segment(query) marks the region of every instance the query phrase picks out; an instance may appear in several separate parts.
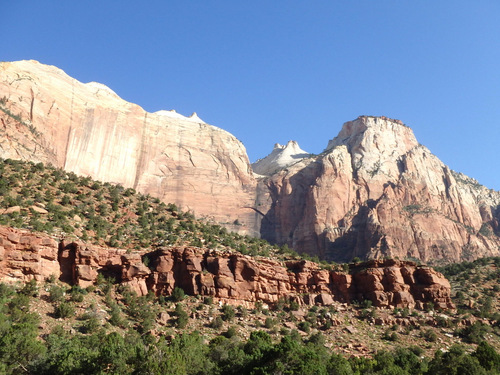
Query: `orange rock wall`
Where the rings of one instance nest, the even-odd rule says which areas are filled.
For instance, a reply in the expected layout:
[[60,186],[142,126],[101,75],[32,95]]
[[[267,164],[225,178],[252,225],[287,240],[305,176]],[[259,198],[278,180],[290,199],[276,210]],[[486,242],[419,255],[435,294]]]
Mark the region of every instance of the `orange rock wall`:
[[[180,287],[189,295],[212,296],[227,303],[238,304],[262,301],[268,304],[276,303],[281,298],[294,300],[301,304],[315,304],[328,305],[336,301],[348,303],[370,299],[375,306],[389,306],[422,308],[428,303],[443,309],[452,308],[449,283],[442,275],[427,267],[417,266],[413,263],[389,260],[373,261],[351,268],[349,273],[322,269],[315,263],[307,261],[293,261],[281,262],[264,258],[258,259],[234,253],[225,253],[193,247],[178,247],[162,248],[150,253],[129,253],[121,249],[112,249],[79,243],[58,242],[47,236],[0,226],[0,281],[13,282],[34,279],[41,281],[52,275],[63,281],[85,287],[93,284],[99,273],[112,277],[118,282],[128,286],[141,296],[151,291],[158,295],[170,295],[175,287]],[[144,256],[149,257],[149,268],[142,262]]]
[[[60,69],[33,61],[0,62],[0,98],[3,102],[2,106],[9,114],[0,109],[0,157],[48,163],[79,175],[90,176],[95,179],[134,188],[140,192],[157,197],[167,203],[176,203],[184,211],[192,211],[196,216],[210,218],[244,234],[258,235],[255,212],[248,208],[253,205],[255,194],[255,182],[245,148],[238,139],[226,131],[205,123],[197,117],[188,118],[168,111],[149,113],[136,104],[127,102],[103,85],[92,83],[84,84],[68,76]],[[237,219],[240,225],[230,226]],[[10,115],[17,116],[22,122],[18,121]]]
[[364,116],[346,123],[322,154],[302,160],[268,177],[254,177],[244,146],[232,135],[195,117],[188,118],[168,112],[148,113],[137,105],[125,101],[105,86],[94,83],[83,84],[65,74],[62,70],[33,61],[0,62],[0,157],[46,162],[75,173],[122,185],[176,204],[200,217],[207,217],[234,231],[264,238],[281,245],[286,244],[299,252],[312,254],[324,259],[346,262],[357,256],[364,259],[390,257],[402,259],[416,258],[426,262],[453,262],[500,255],[500,193],[487,189],[466,176],[453,172],[426,148],[418,143],[411,129],[399,121],[381,117]]

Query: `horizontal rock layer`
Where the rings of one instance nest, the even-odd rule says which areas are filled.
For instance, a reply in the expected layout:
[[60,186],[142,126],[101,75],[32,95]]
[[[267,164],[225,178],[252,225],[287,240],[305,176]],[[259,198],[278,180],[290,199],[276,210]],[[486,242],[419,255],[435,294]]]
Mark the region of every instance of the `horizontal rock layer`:
[[[74,243],[57,242],[47,236],[35,234],[26,231],[0,227],[0,280],[9,282],[24,281],[34,278],[40,281],[51,275],[67,282],[85,287],[94,283],[99,273],[112,277],[118,282],[128,286],[140,295],[144,295],[151,291],[158,295],[170,295],[175,287],[179,287],[191,295],[211,296],[231,304],[253,303],[260,300],[271,305],[281,299],[292,299],[301,304],[315,304],[328,305],[336,301],[348,303],[369,299],[376,306],[417,307],[422,308],[429,303],[444,309],[453,307],[450,297],[450,285],[442,275],[430,268],[394,260],[374,261],[351,267],[349,272],[334,271],[320,268],[317,263],[296,260],[284,262],[268,259],[257,259],[235,253],[224,253],[193,247],[181,247],[161,248],[151,253],[128,253],[124,250],[92,246],[80,242]],[[148,268],[142,261],[148,257]]]

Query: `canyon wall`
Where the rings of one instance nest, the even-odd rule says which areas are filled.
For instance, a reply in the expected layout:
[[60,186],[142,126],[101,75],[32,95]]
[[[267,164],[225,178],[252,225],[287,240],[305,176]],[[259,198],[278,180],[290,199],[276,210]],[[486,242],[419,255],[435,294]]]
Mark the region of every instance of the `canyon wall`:
[[[451,291],[449,282],[439,273],[428,267],[418,266],[414,263],[392,260],[376,260],[352,266],[348,271],[321,269],[318,264],[303,260],[292,260],[284,262],[263,258],[254,258],[237,253],[223,252],[195,247],[164,247],[152,252],[133,252],[90,245],[82,242],[57,242],[48,236],[0,226],[0,280],[12,283],[34,279],[41,281],[52,275],[66,282],[86,287],[94,283],[99,273],[113,277],[117,282],[128,286],[140,295],[146,295],[150,290],[157,295],[170,295],[175,287],[180,287],[189,295],[211,296],[223,302],[235,305],[262,301],[272,305],[280,299],[290,299],[305,305],[328,305],[336,301],[347,303],[355,301],[371,300],[375,306],[422,308],[431,303],[436,307],[444,309],[453,308],[450,296]],[[148,268],[142,261],[148,257]]]
[[274,243],[329,260],[348,261],[357,256],[364,259],[388,256],[404,259],[414,258],[429,262],[453,262],[500,254],[500,193],[483,187],[474,180],[451,170],[426,148],[418,143],[411,129],[399,121],[381,117],[363,116],[346,124],[320,155],[309,155],[294,142],[277,146],[270,156],[255,165],[261,176],[253,173],[244,147],[234,136],[223,130],[205,123],[195,115],[186,117],[170,111],[148,113],[138,106],[123,100],[107,87],[94,82],[83,84],[65,74],[62,70],[33,61],[0,62],[0,157],[49,163],[75,173],[122,185],[176,204],[200,217],[205,217],[239,233],[262,237]]
[[[93,82],[84,84],[68,76],[60,69],[33,61],[0,62],[0,157],[19,159],[48,163],[80,175],[89,175],[95,179],[131,187],[145,194],[150,194],[168,203],[175,203],[185,211],[191,211],[199,217],[206,217],[244,234],[258,235],[255,212],[246,207],[253,207],[256,184],[244,146],[231,134],[219,128],[205,123],[195,113],[190,117],[185,117],[172,111],[147,112],[137,105],[125,101],[104,85]],[[231,224],[238,219],[238,226]]]
[[385,256],[420,259],[426,262],[455,262],[500,254],[500,235],[499,217],[500,193],[481,186],[474,180],[451,170],[426,148],[418,143],[411,129],[399,121],[383,118],[364,116],[345,124],[338,136],[331,141],[321,155],[305,158],[272,175],[260,179],[258,204],[263,215],[261,231],[262,237],[278,244],[286,244],[302,252],[337,261],[350,261],[353,257],[378,258]]

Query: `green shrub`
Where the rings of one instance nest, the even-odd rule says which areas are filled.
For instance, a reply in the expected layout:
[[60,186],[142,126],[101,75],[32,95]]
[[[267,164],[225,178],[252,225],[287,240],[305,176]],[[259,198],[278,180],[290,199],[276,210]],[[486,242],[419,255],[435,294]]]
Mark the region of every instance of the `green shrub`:
[[493,373],[500,373],[500,354],[496,353],[495,349],[485,341],[481,341],[476,350],[472,355],[477,358],[481,366],[487,370]]
[[121,310],[117,303],[111,304],[111,308],[109,322],[114,326],[123,327],[125,326],[125,322],[122,316]]
[[212,305],[213,303],[213,299],[214,298],[210,297],[205,296],[203,299],[203,303],[207,305]]
[[299,303],[297,301],[293,300],[292,299],[289,303],[289,310],[292,311],[298,311],[300,307]]
[[71,301],[76,302],[83,302],[84,298],[84,293],[78,292],[75,292],[71,293]]
[[271,329],[275,324],[275,322],[273,318],[269,317],[268,316],[265,320],[264,326],[268,329]]
[[430,329],[427,329],[421,333],[422,337],[428,342],[436,342],[437,340],[437,335],[434,330]]
[[185,328],[189,320],[189,317],[187,313],[183,310],[182,305],[178,303],[176,306],[175,311],[175,315],[177,316],[176,323],[176,327],[180,329],[181,329]]
[[222,309],[222,319],[226,321],[231,321],[235,316],[235,311],[233,307],[229,305],[225,304]]
[[35,279],[33,279],[24,285],[24,286],[20,291],[22,294],[33,297],[37,297],[39,293],[39,288]]
[[225,337],[227,338],[231,338],[236,336],[237,332],[235,327],[232,326],[228,328],[228,329],[224,334]]
[[218,329],[222,328],[223,324],[223,321],[221,317],[219,316],[218,315],[215,319],[214,318],[210,324],[210,327],[214,329]]
[[459,330],[459,336],[462,337],[465,342],[478,344],[484,340],[485,334],[491,331],[491,328],[479,321],[477,321],[472,325]]
[[101,325],[99,320],[96,316],[95,314],[90,314],[85,320],[81,327],[81,331],[82,333],[86,333],[88,334],[96,332]]
[[298,329],[304,332],[309,333],[310,331],[310,323],[306,321],[302,321],[297,325]]
[[396,332],[394,332],[392,328],[391,329],[387,329],[384,333],[382,337],[382,339],[389,341],[394,341],[392,342],[398,341],[398,337],[399,338]]
[[71,303],[67,302],[62,302],[56,306],[55,311],[55,317],[58,318],[66,318],[70,317],[74,315],[74,307]]
[[63,302],[65,298],[64,296],[65,294],[64,290],[59,286],[55,285],[51,285],[49,289],[49,293],[48,300],[53,303],[58,302]]
[[182,301],[185,297],[185,293],[183,289],[178,287],[175,287],[172,293],[171,297],[174,302],[178,302]]

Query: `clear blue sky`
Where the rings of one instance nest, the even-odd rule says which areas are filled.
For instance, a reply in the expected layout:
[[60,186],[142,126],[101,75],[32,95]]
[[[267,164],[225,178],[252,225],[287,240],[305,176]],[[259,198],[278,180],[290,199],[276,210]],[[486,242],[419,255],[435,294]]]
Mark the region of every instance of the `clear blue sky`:
[[175,109],[181,114],[189,115],[194,111],[207,122],[229,131],[245,144],[251,161],[267,155],[276,142],[285,143],[293,138],[308,152],[319,153],[339,131],[343,123],[362,115],[382,115],[399,119],[413,128],[418,140],[453,169],[466,173],[488,187],[500,190],[500,0],[410,1],[361,0],[345,1],[260,1],[161,1],[95,0],[81,1],[3,0],[0,12],[0,30],[2,37],[0,59],[6,61],[30,59],[57,66],[81,82],[96,81],[106,84],[126,100],[139,104],[148,111]]

